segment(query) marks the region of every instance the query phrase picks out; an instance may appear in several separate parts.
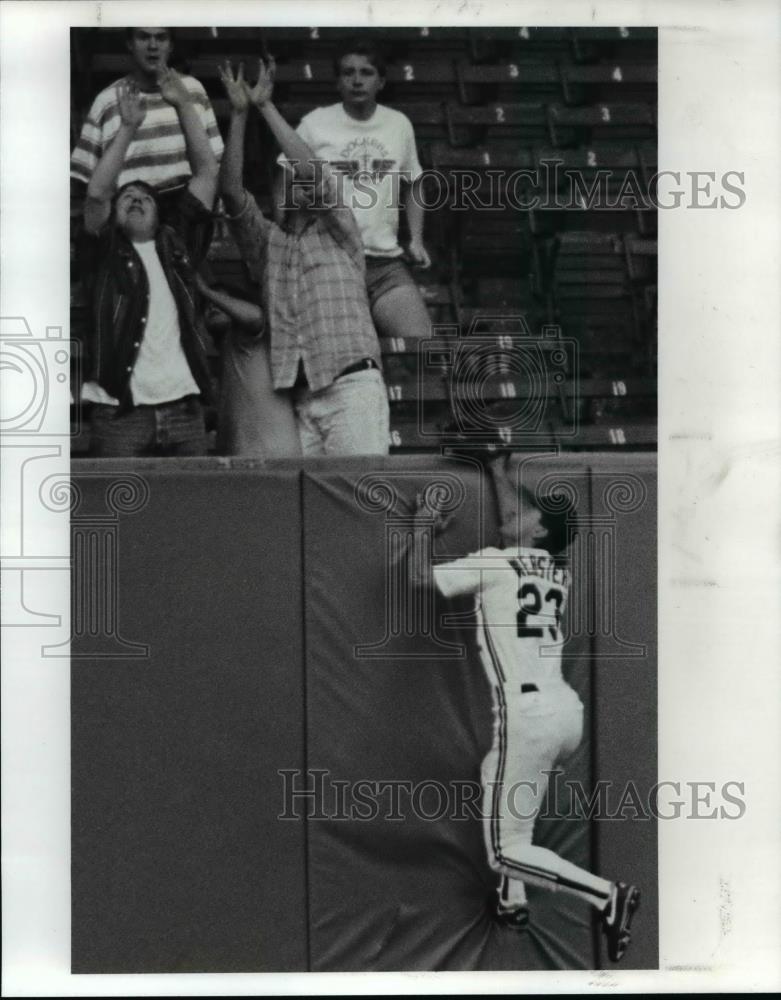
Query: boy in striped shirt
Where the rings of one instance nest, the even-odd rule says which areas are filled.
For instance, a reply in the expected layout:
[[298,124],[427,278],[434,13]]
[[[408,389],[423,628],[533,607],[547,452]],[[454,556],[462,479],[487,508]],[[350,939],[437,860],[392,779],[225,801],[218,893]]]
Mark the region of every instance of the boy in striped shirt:
[[[184,135],[176,111],[160,94],[159,77],[167,68],[173,46],[171,28],[135,27],[127,29],[126,43],[132,62],[130,74],[112,84],[97,95],[84,122],[80,136],[71,158],[71,177],[87,185],[97,164],[120,129],[119,88],[131,83],[142,95],[145,114],[143,122],[129,147],[117,181],[118,188],[132,180],[143,181],[161,192],[186,186],[191,176]],[[214,155],[219,161],[223,150],[223,145],[211,104],[201,83],[192,77],[182,74],[181,79],[188,91],[205,129]]]

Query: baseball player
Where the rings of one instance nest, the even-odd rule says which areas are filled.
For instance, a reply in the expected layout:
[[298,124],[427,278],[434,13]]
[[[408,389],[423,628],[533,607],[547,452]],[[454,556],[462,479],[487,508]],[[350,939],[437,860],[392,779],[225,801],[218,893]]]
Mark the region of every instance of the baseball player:
[[[489,864],[501,876],[497,914],[501,922],[523,931],[529,920],[525,883],[572,894],[586,900],[600,912],[610,960],[620,961],[629,943],[631,919],[640,902],[637,887],[607,880],[581,868],[548,849],[532,844],[534,825],[547,789],[547,772],[576,749],[582,738],[583,706],[576,692],[563,680],[561,664],[562,636],[561,623],[571,581],[566,561],[568,503],[559,496],[542,501],[543,510],[525,490],[519,495],[508,479],[505,456],[494,456],[488,464],[497,495],[504,548],[489,547],[458,560],[433,566],[433,584],[446,597],[475,594],[479,653],[493,694],[494,733],[492,747],[482,764],[483,826]],[[424,524],[443,531],[449,521],[437,508],[434,488],[417,497],[413,549],[409,559],[411,581],[418,586],[428,583],[421,548],[426,532],[419,530]]]

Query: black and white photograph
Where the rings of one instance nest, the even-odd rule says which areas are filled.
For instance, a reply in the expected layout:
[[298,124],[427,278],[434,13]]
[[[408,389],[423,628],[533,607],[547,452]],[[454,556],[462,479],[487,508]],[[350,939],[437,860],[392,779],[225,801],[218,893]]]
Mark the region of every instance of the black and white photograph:
[[[770,516],[780,457],[772,420],[778,350],[761,293],[778,257],[778,222],[770,223],[779,126],[761,151],[740,146],[749,105],[762,123],[779,92],[770,65],[753,64],[752,90],[734,90],[754,50],[771,59],[772,6],[756,0],[752,28],[721,3],[704,4],[696,29],[668,5],[566,3],[545,17],[531,5],[329,4],[63,4],[41,38],[22,128],[24,59],[4,46],[2,344],[3,544],[4,730],[20,748],[4,776],[4,892],[7,995],[252,993],[399,990],[590,992],[608,986],[683,991],[767,988],[779,975],[770,910],[779,888],[778,835],[763,795],[779,770],[771,752],[778,617],[770,611],[779,549]],[[728,94],[692,95],[719,73],[707,41],[735,47]],[[29,42],[38,4],[7,4],[2,20]],[[754,571],[746,553],[760,526],[769,542]],[[745,639],[767,651],[750,677]],[[759,310],[748,334],[744,302]]]

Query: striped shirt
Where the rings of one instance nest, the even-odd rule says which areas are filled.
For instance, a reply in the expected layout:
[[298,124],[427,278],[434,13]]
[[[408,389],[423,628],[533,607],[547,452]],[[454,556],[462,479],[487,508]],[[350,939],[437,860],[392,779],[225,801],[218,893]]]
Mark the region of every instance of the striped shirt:
[[[159,92],[142,92],[146,114],[127,150],[126,158],[117,183],[118,188],[132,180],[141,180],[159,188],[170,188],[185,184],[192,174],[187,155],[186,144],[176,108],[165,101]],[[71,158],[71,177],[88,184],[96,165],[117,133],[121,123],[116,88],[121,81],[116,81],[96,96],[84,123],[80,136]],[[215,155],[219,160],[223,150],[223,143],[209,99],[202,85],[194,77],[182,76],[182,80],[191,94],[205,128]]]
[[310,390],[317,391],[328,387],[346,367],[365,358],[373,358],[380,368],[380,347],[371,317],[365,283],[365,266],[363,246],[351,209],[339,207],[311,212],[305,228],[297,233],[280,227],[264,217],[253,198],[245,190],[245,205],[237,217],[228,217],[232,233],[254,279],[259,282],[270,333],[272,379],[275,389],[289,388],[295,383],[301,362]]

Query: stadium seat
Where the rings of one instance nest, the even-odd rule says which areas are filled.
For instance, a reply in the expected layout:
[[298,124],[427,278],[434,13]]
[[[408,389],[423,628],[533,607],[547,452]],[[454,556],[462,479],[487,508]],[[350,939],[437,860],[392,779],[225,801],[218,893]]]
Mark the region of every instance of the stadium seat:
[[507,143],[499,144],[495,142],[489,146],[454,148],[448,144],[438,143],[431,146],[430,155],[432,167],[441,170],[469,169],[482,170],[489,168],[507,169],[530,168],[534,165],[529,149],[517,147],[516,143]]
[[542,189],[543,204],[530,212],[532,232],[544,234],[556,230],[613,230],[650,232],[655,224],[655,213],[648,197],[646,174],[642,169],[639,155],[635,147],[617,143],[594,143],[593,146],[569,150],[537,147],[533,151]]
[[474,63],[490,59],[495,60],[501,56],[522,57],[526,55],[540,55],[552,58],[567,52],[569,39],[567,29],[548,27],[487,27],[469,29],[469,44],[470,58]]
[[654,27],[584,27],[571,29],[572,53],[576,62],[589,62],[608,55],[616,58],[639,57],[655,61],[658,35],[658,30]]
[[549,60],[532,61],[526,59],[522,61],[493,64],[473,64],[463,60],[455,65],[459,99],[464,104],[482,103],[487,100],[517,100],[533,91],[535,96],[547,95],[557,97],[561,94],[561,84],[559,72],[555,63]]
[[465,145],[484,144],[511,137],[515,143],[528,144],[546,141],[548,130],[545,106],[541,103],[493,103],[483,106],[465,106],[449,101],[444,107],[448,138],[451,146],[456,147]]
[[621,139],[635,140],[653,138],[655,131],[654,111],[649,104],[610,104],[574,108],[559,104],[548,105],[548,121],[551,142],[556,146],[586,145],[604,140],[615,141]]
[[[569,64],[561,66],[561,73],[564,101],[569,104],[578,104],[590,101],[631,100],[635,95],[641,99],[655,100],[658,74],[656,63],[607,62],[594,65]],[[628,97],[626,92],[632,95]]]

